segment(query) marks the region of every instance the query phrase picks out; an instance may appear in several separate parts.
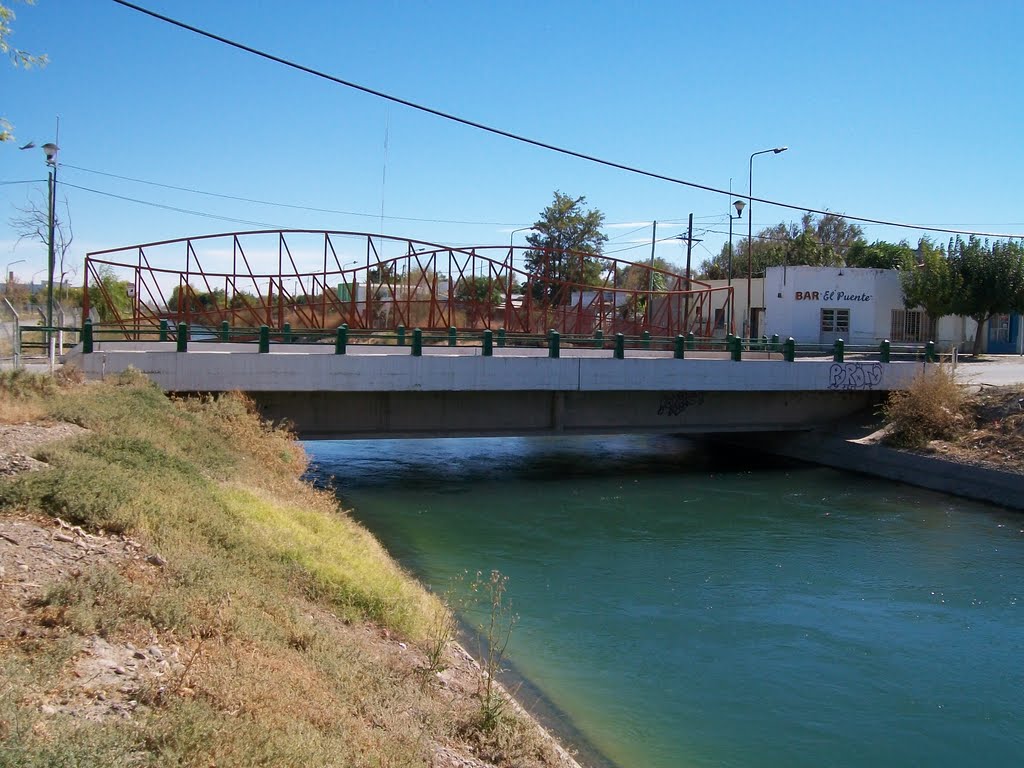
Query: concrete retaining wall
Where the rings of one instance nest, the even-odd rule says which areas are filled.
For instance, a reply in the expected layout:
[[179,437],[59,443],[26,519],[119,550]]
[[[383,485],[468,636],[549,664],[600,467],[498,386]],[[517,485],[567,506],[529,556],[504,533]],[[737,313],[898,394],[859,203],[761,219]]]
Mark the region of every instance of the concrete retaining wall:
[[827,433],[805,432],[765,436],[750,436],[752,444],[772,453],[822,465],[902,482],[911,485],[1024,511],[1024,475],[957,463],[946,460],[898,450],[879,445],[867,445],[847,440]]

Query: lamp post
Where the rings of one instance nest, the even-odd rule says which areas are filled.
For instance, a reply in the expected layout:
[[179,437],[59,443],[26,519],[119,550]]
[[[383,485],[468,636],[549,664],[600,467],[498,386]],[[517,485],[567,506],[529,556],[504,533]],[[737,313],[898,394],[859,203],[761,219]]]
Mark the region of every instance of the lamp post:
[[[732,261],[733,251],[733,221],[742,217],[742,213],[746,203],[741,200],[736,200],[732,203],[736,211],[736,215],[729,214],[729,240],[727,273],[727,285],[731,288],[733,273]],[[729,319],[729,326],[728,333],[732,333],[734,328],[734,303],[731,289],[728,295],[728,305],[726,313]]]
[[747,336],[749,336],[752,324],[751,309],[752,258],[752,163],[755,156],[768,153],[778,154],[787,150],[787,145],[753,152],[749,159],[748,182],[748,206],[750,210],[748,214],[747,272],[747,288],[746,311]]
[[67,286],[64,279],[69,275],[77,277],[77,269],[72,267],[63,271],[60,276],[59,283],[63,297],[67,298]]
[[52,330],[47,330],[48,349],[52,341],[54,278],[55,262],[55,245],[54,241],[55,225],[55,205],[57,158],[59,147],[54,143],[47,143],[42,146],[49,167],[48,184],[48,277],[47,300],[47,327]]
[[6,265],[5,272],[5,281],[7,288],[8,293],[9,291],[11,280],[11,272],[10,270],[13,265],[20,263],[24,263],[26,259],[20,259],[11,262]]
[[514,268],[513,241],[514,234],[521,231],[530,231],[535,229],[535,227],[531,226],[529,227],[524,227],[515,229],[510,232],[509,264],[510,269]]

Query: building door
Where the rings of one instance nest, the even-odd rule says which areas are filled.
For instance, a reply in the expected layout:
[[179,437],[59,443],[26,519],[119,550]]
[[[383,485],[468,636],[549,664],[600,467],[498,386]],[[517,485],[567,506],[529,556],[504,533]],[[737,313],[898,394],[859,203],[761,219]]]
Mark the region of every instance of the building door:
[[850,322],[850,309],[823,308],[820,312],[820,324],[819,343],[824,344],[832,344],[838,339],[849,340]]
[[994,354],[1010,354],[1018,352],[1019,335],[1021,328],[1021,316],[1016,314],[1002,314],[991,317],[988,324],[987,352]]
[[756,339],[761,335],[761,328],[763,324],[763,317],[765,310],[763,307],[751,307],[751,322],[749,338]]

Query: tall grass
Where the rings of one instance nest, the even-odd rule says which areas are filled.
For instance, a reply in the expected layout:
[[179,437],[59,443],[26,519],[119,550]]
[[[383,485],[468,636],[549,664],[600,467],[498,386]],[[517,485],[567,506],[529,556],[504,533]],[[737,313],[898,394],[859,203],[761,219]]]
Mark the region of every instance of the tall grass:
[[[300,481],[307,459],[288,431],[263,423],[242,395],[172,401],[135,373],[111,381],[54,389],[52,382],[17,378],[0,390],[0,401],[18,397],[48,419],[71,421],[89,430],[77,438],[36,453],[49,467],[0,483],[0,511],[56,516],[91,530],[129,535],[162,560],[159,568],[139,559],[82,571],[49,588],[33,612],[42,636],[0,647],[0,765],[89,765],[348,766],[429,765],[433,746],[466,731],[478,717],[473,703],[445,698],[405,655],[428,656],[434,627],[447,616],[445,608],[402,571],[368,532],[339,510],[333,497]],[[143,705],[129,723],[85,724],[62,716],[40,719],[39,703],[53,696],[75,696],[65,665],[36,663],[64,642],[99,634],[113,643],[159,643],[178,649],[183,662],[172,677],[129,692]],[[520,723],[509,722],[503,732],[481,739],[479,754],[503,752],[505,765],[547,765],[551,753]],[[381,641],[381,627],[410,645]]]

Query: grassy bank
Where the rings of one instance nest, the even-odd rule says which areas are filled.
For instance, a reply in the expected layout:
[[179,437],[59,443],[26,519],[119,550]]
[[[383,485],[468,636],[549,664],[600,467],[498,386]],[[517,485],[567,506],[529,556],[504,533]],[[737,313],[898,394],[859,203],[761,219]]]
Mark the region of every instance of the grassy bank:
[[[371,535],[338,509],[335,498],[301,482],[306,456],[287,432],[261,423],[242,396],[171,401],[137,374],[92,384],[15,374],[0,381],[0,424],[70,422],[86,431],[33,452],[47,466],[0,482],[0,517],[60,522],[82,548],[119,546],[129,555],[66,568],[27,602],[4,593],[7,631],[0,635],[0,765],[388,766],[457,764],[451,754],[470,754],[499,765],[555,765],[561,758],[529,723],[510,715],[485,728],[473,681],[438,673],[439,667],[458,666],[451,648],[433,665],[431,647],[447,620],[445,607],[399,568]],[[98,647],[115,658],[141,659],[109,685],[97,687],[84,670]],[[116,699],[120,708],[96,706]]]

